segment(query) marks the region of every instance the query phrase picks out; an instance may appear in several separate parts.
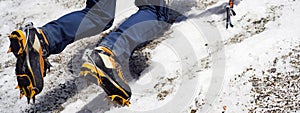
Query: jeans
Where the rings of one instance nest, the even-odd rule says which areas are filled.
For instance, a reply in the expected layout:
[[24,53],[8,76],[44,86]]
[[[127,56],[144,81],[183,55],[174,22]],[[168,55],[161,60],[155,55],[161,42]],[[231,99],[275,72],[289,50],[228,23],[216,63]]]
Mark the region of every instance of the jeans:
[[[50,50],[50,54],[55,54],[59,53],[64,50],[67,45],[79,39],[80,39],[98,34],[104,30],[108,29],[112,25],[115,14],[115,10],[116,0],[87,0],[86,7],[82,10],[73,12],[65,15],[58,19],[48,23],[41,27],[45,34],[49,42]],[[123,61],[129,58],[133,49],[138,45],[144,42],[154,39],[157,35],[162,33],[166,29],[171,25],[168,23],[168,8],[163,7],[163,0],[155,0],[161,2],[160,6],[153,5],[149,4],[141,4],[138,11],[127,19],[114,31],[109,34],[100,41],[99,46],[104,46],[112,50],[116,55],[119,61]],[[142,2],[143,0],[137,0]],[[146,2],[149,0],[144,0]]]

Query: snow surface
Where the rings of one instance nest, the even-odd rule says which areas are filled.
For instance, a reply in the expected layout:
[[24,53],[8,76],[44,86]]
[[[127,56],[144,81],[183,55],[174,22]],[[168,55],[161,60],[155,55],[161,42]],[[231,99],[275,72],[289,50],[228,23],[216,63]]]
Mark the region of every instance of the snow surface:
[[[17,84],[16,77],[14,73],[15,59],[13,55],[6,53],[10,42],[7,37],[10,32],[27,22],[33,21],[36,26],[40,26],[69,12],[81,9],[85,6],[85,0],[57,0],[53,1],[49,0],[38,1],[34,0],[0,0],[0,24],[0,65],[0,112],[8,113],[15,112],[108,112],[112,113],[121,112],[145,112],[180,113],[209,112],[216,113],[220,112],[233,113],[260,112],[300,112],[300,43],[300,20],[300,1],[294,0],[242,0],[234,8],[237,14],[232,19],[235,28],[225,29],[224,14],[217,11],[222,11],[223,5],[228,0],[190,0],[184,1],[174,0],[172,4],[179,4],[185,7],[175,7],[181,10],[186,9],[191,11],[185,13],[190,19],[172,26],[160,39],[164,39],[150,45],[142,51],[151,54],[151,64],[142,74],[141,79],[130,83],[133,93],[130,107],[116,107],[106,97],[102,89],[96,85],[88,83],[78,76],[78,67],[80,67],[82,54],[93,47],[103,34],[81,40],[69,45],[61,54],[49,56],[53,67],[45,78],[45,86],[42,92],[37,97],[36,104],[28,104],[25,98],[19,99],[19,91],[14,89]],[[138,9],[133,6],[133,0],[120,0],[117,5],[117,16],[114,26],[118,24]]]

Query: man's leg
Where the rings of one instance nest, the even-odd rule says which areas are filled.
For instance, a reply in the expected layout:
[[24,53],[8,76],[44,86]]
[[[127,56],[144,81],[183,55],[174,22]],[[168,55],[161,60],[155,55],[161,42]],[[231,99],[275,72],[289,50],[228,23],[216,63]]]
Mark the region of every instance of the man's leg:
[[80,11],[73,12],[65,15],[57,20],[50,22],[42,27],[41,28],[45,34],[49,42],[50,48],[50,54],[55,54],[59,53],[64,50],[65,47],[76,40],[81,39],[85,37],[96,35],[104,30],[109,28],[112,24],[113,19],[115,15],[115,10],[116,0],[87,0],[86,4],[86,8]]
[[104,38],[102,40],[99,46],[103,46],[112,50],[116,55],[117,60],[123,63],[125,63],[124,61],[128,60],[130,56],[133,49],[140,44],[141,44],[147,41],[153,40],[158,35],[162,33],[169,28],[171,24],[167,22],[169,21],[168,14],[168,9],[164,7],[153,6],[147,5],[149,6],[139,6],[139,8],[138,12],[129,17],[124,23],[122,23],[116,31],[112,32]]
[[164,7],[149,5],[144,6],[139,6],[138,12],[133,15],[126,20],[119,27],[116,31],[112,32],[101,40],[99,46],[94,49],[90,57],[92,60],[83,64],[80,74],[84,76],[95,83],[101,86],[110,98],[121,105],[129,105],[129,101],[132,93],[127,81],[132,79],[129,74],[129,72],[126,64],[133,49],[140,44],[147,41],[152,40],[158,35],[170,27],[170,23],[167,23],[168,19],[168,15],[162,12],[168,11]]
[[114,17],[116,0],[87,0],[85,9],[68,14],[60,18],[45,25],[39,29],[34,28],[32,23],[26,25],[22,28],[14,31],[10,34],[9,38],[11,43],[8,52],[12,52],[16,56],[17,60],[15,71],[17,76],[18,86],[16,87],[20,89],[20,96],[27,96],[28,104],[32,98],[35,102],[35,96],[43,90],[44,82],[42,78],[46,76],[46,72],[51,66],[47,59],[50,54],[60,53],[67,45],[78,39],[88,36],[94,35],[101,32],[101,31],[110,27],[112,20]]

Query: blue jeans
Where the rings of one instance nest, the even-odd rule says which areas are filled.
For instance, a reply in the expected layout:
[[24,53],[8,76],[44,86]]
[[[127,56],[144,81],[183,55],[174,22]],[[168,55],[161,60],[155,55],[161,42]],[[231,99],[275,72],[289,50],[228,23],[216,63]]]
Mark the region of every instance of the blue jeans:
[[[112,24],[115,14],[115,10],[116,0],[87,0],[86,4],[86,8],[82,10],[74,12],[67,14],[62,17],[58,19],[48,23],[41,28],[44,32],[50,44],[50,54],[55,54],[59,53],[64,50],[67,45],[77,40],[85,37],[92,36],[98,34],[104,30],[108,29]],[[129,58],[133,49],[138,45],[144,42],[154,39],[156,35],[160,34],[171,25],[168,23],[168,8],[163,7],[163,0],[155,0],[161,2],[160,6],[151,5],[151,3],[145,4],[149,0],[137,0],[140,1],[144,1],[139,7],[138,11],[127,19],[113,32],[112,32],[101,40],[99,46],[104,46],[112,50],[116,55],[119,61],[123,61]]]

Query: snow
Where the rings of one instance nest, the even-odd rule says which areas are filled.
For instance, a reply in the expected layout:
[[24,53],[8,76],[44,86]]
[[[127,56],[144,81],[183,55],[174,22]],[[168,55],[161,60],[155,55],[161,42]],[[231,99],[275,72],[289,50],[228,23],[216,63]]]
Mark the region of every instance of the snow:
[[[14,55],[6,53],[9,45],[8,34],[15,29],[26,22],[33,21],[36,26],[40,26],[69,12],[81,9],[86,4],[84,0],[55,1],[47,0],[42,1],[22,0],[1,0],[0,5],[0,18],[0,55],[1,59],[0,64],[0,112],[71,112],[85,111],[114,113],[119,112],[162,112],[166,113],[197,112],[224,112],[228,113],[269,112],[300,112],[299,97],[297,93],[300,86],[299,57],[300,33],[298,17],[300,19],[300,2],[289,0],[276,1],[264,0],[241,0],[239,4],[234,7],[237,15],[232,18],[233,28],[225,29],[224,15],[211,13],[206,16],[194,17],[183,22],[173,25],[170,30],[162,37],[163,39],[154,49],[148,48],[143,50],[151,54],[151,65],[143,72],[140,79],[130,83],[133,93],[130,107],[115,107],[106,98],[101,88],[93,84],[85,86],[85,81],[79,77],[77,71],[71,72],[68,64],[73,61],[76,67],[80,66],[80,57],[85,49],[89,49],[99,40],[99,36],[81,40],[70,45],[60,54],[51,56],[50,61],[54,66],[45,78],[45,86],[43,92],[37,96],[37,105],[28,105],[25,98],[19,99],[19,91],[14,89],[17,84],[14,72],[15,60]],[[117,16],[114,27],[138,9],[133,6],[133,0],[123,0],[117,3]],[[226,0],[199,1],[187,14],[200,15],[209,9],[222,5]],[[289,85],[269,79],[265,82],[265,78],[277,76],[279,80],[289,80]],[[261,97],[269,90],[269,100]],[[285,97],[292,101],[285,105]],[[266,83],[275,82],[269,87]],[[276,69],[276,74],[272,73],[272,69]],[[282,76],[275,75],[282,72]],[[282,95],[279,98],[273,95]],[[284,92],[278,93],[277,89]]]

